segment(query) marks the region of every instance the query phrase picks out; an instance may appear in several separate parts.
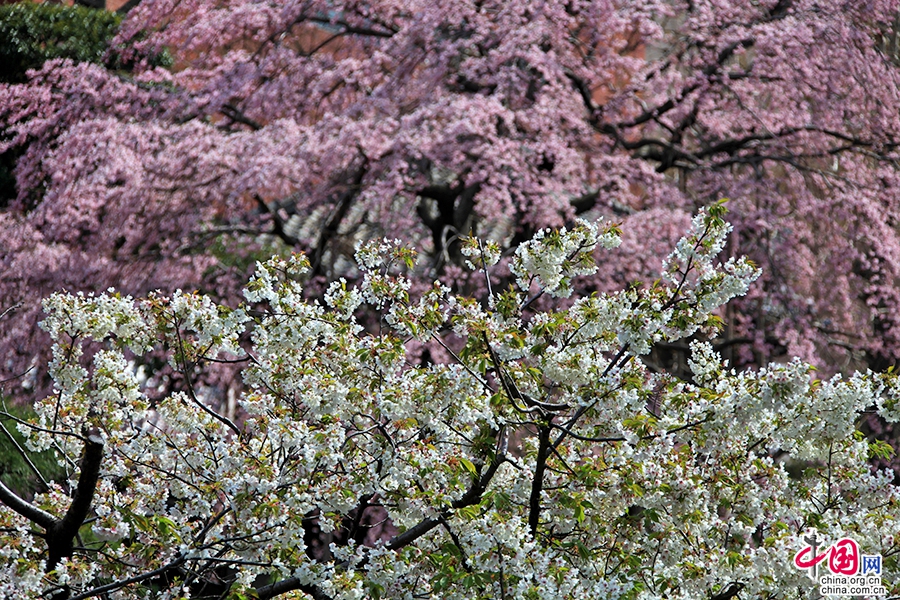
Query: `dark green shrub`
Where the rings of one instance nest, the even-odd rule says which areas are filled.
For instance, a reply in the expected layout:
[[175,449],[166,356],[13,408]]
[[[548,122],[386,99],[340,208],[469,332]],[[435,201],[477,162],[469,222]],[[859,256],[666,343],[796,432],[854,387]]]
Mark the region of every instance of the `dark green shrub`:
[[80,62],[101,62],[106,52],[109,42],[121,21],[121,16],[111,12],[78,6],[69,7],[55,4],[37,4],[29,1],[0,6],[0,82],[19,83],[25,81],[26,70],[40,68],[45,61],[56,58],[67,58]]
[[22,455],[23,450],[32,463],[47,481],[60,477],[63,473],[52,451],[36,453],[25,449],[23,437],[16,427],[16,419],[24,420],[34,415],[34,411],[28,406],[5,405],[0,410],[11,416],[0,415],[0,471],[0,480],[20,495],[29,496],[39,485],[38,478]]

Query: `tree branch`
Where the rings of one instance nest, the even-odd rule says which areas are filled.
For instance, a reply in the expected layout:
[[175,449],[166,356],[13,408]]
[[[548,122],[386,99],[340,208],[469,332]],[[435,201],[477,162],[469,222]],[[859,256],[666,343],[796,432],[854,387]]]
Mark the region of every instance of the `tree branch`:
[[114,582],[97,587],[68,598],[68,600],[83,600],[101,595],[102,594],[122,588],[134,583],[138,583],[162,575],[184,563],[186,559],[180,555],[178,558],[170,563],[152,571],[123,580]]
[[34,506],[18,496],[4,484],[0,480],[0,501],[9,508],[21,516],[38,525],[46,530],[53,526],[57,520],[53,515]]
[[[488,485],[499,468],[506,459],[505,452],[498,452],[493,459],[485,472],[480,474],[463,496],[452,502],[450,508],[442,511],[437,518],[426,518],[407,530],[391,538],[385,545],[386,549],[397,550],[410,544],[442,523],[450,515],[450,511],[472,505],[480,501]],[[256,590],[260,600],[268,600],[280,594],[290,591],[298,590],[308,594],[315,600],[332,600],[320,588],[306,584],[301,584],[297,578],[291,577],[260,588]]]
[[262,129],[263,125],[256,121],[248,117],[239,109],[230,103],[226,103],[221,110],[222,114],[234,122],[241,123],[249,127],[255,131]]
[[28,455],[15,438],[9,431],[3,422],[0,420],[0,429],[15,448],[20,457],[24,460],[29,468],[36,476],[43,485],[45,489],[49,488],[48,484],[43,475]]
[[315,600],[333,600],[322,589],[317,586],[306,584],[301,584],[297,578],[289,578],[256,589],[259,600],[268,600],[282,594],[292,591],[300,591],[310,596]]
[[88,433],[86,438],[84,452],[81,462],[79,478],[72,502],[64,517],[51,524],[47,529],[48,558],[46,571],[52,571],[62,558],[71,556],[73,551],[73,541],[89,512],[99,478],[101,461],[103,456],[103,442],[97,430]]
[[344,21],[338,20],[335,21],[327,19],[317,18],[310,18],[309,21],[323,26],[342,27],[346,33],[374,37],[389,38],[394,36],[396,32],[391,30],[385,31],[381,31],[369,28],[353,26]]
[[737,596],[745,586],[745,584],[736,582],[732,582],[728,587],[719,593],[711,596],[710,600],[729,600]]
[[551,426],[549,422],[540,426],[539,431],[539,444],[537,453],[535,470],[533,478],[529,503],[529,527],[532,537],[535,537],[540,518],[541,504],[541,496],[543,485],[543,479],[546,468],[546,464],[550,453],[551,443],[550,445]]
[[313,275],[321,273],[323,259],[327,245],[338,233],[341,223],[348,213],[361,188],[363,180],[368,171],[368,160],[364,155],[361,164],[353,170],[352,177],[346,189],[339,195],[334,209],[322,228],[310,257],[311,271]]

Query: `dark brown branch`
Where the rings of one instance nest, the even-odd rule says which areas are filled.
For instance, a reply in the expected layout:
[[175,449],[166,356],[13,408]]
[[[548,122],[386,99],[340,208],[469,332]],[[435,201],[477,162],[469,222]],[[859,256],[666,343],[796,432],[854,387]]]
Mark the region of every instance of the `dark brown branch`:
[[[576,214],[580,215],[594,208],[603,191],[607,191],[602,189],[598,189],[570,199],[570,203],[574,209]],[[634,214],[636,210],[617,200],[611,199],[607,206],[617,215],[626,216]]]
[[[487,470],[476,479],[464,495],[451,503],[451,509],[460,509],[475,504],[480,501],[488,485],[500,466],[506,459],[504,453],[498,453],[489,465]],[[387,548],[396,550],[406,546],[440,524],[441,520],[449,515],[449,510],[444,510],[439,517],[426,519],[404,532],[395,536],[386,544]]]
[[446,519],[442,519],[441,524],[450,537],[452,542],[459,552],[462,559],[462,565],[465,571],[471,573],[473,570],[469,562],[468,556],[459,538],[450,526]]
[[[677,98],[671,98],[657,106],[646,110],[636,117],[627,122],[615,124],[601,123],[597,112],[594,108],[589,96],[585,96],[584,90],[587,86],[579,78],[569,77],[584,102],[587,98],[586,107],[589,112],[589,118],[597,131],[612,136],[617,143],[628,149],[634,149],[637,142],[627,141],[620,132],[624,129],[630,129],[658,119],[664,114],[674,109],[680,102],[702,87],[702,81],[698,81],[687,86],[678,93]],[[731,59],[738,48],[748,48],[754,46],[755,40],[747,38],[733,42],[719,51],[714,62],[708,65],[701,71],[707,79],[715,77],[729,59]]]
[[71,556],[73,551],[73,543],[79,529],[84,522],[89,512],[99,478],[101,461],[103,457],[103,442],[98,430],[88,434],[85,443],[84,453],[81,461],[79,478],[72,502],[64,517],[56,521],[46,528],[48,549],[47,572],[52,571],[62,558]]
[[440,524],[441,519],[437,518],[429,518],[421,521],[412,527],[402,533],[395,536],[390,540],[386,546],[388,549],[395,550],[405,547],[414,541],[427,533]]
[[592,115],[596,109],[594,105],[592,95],[588,85],[582,78],[578,77],[572,73],[567,71],[565,75],[575,87],[581,97],[584,104],[590,115]]
[[12,510],[39,526],[45,530],[45,538],[48,548],[47,572],[52,571],[62,558],[73,556],[74,541],[89,512],[98,481],[103,453],[103,443],[97,431],[87,434],[79,478],[72,502],[64,517],[59,519],[23,500],[0,482],[0,501]]
[[262,129],[263,125],[256,121],[248,117],[239,109],[231,104],[222,105],[221,113],[231,120],[246,125],[255,131]]
[[581,215],[594,207],[600,195],[600,190],[595,190],[571,199],[570,202],[574,209],[576,214]]
[[529,503],[529,529],[533,538],[536,534],[539,522],[541,509],[541,496],[543,488],[543,481],[547,460],[549,457],[551,445],[550,443],[551,427],[549,422],[540,426],[539,431],[539,444],[537,453],[535,470],[533,478]]
[[441,202],[453,202],[462,192],[464,188],[462,184],[458,182],[454,186],[446,185],[430,185],[418,190],[417,195],[426,198],[432,199]]
[[370,502],[374,497],[373,493],[365,494],[361,497],[348,526],[344,527],[347,531],[348,538],[352,539],[358,545],[362,545],[367,533],[366,528],[362,524],[365,512],[371,506]]
[[526,407],[526,411],[530,410],[536,407],[540,409],[542,414],[546,414],[547,411],[560,411],[569,408],[569,404],[554,404],[536,400],[526,394],[521,393],[512,377],[504,371],[504,364],[499,358],[490,343],[487,333],[482,331],[483,340],[490,355],[495,370],[503,388],[507,396],[514,405],[517,400],[523,402]]
[[66,431],[43,428],[28,422],[13,415],[5,411],[0,411],[0,416],[10,419],[33,430],[49,434],[54,436],[73,437],[85,442],[85,437],[75,433]]
[[93,433],[88,435],[81,463],[81,470],[72,503],[59,525],[61,533],[74,535],[87,516],[99,478],[104,445],[99,433]]
[[[709,78],[714,76],[734,54],[738,48],[750,48],[755,44],[755,40],[748,38],[733,42],[722,49],[718,54],[715,61],[705,67],[702,71],[703,75]],[[647,110],[637,117],[626,123],[619,124],[617,128],[632,128],[657,118],[674,108],[677,104],[675,100],[671,99],[652,109]],[[682,99],[701,87],[701,81],[685,87],[677,96]]]

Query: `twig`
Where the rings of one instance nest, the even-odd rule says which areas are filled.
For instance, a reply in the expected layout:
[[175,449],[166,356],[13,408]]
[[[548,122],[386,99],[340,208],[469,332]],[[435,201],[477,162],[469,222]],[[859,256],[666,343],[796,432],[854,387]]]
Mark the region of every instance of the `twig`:
[[100,586],[71,597],[67,600],[83,600],[97,596],[101,594],[122,588],[134,583],[138,583],[160,575],[183,564],[186,560],[185,556],[180,556],[173,561],[152,571],[123,580],[114,582]]
[[41,473],[33,462],[15,438],[9,431],[4,424],[0,420],[0,428],[9,440],[14,446],[19,454],[25,461],[28,466],[43,484],[46,489],[49,489],[49,485]]

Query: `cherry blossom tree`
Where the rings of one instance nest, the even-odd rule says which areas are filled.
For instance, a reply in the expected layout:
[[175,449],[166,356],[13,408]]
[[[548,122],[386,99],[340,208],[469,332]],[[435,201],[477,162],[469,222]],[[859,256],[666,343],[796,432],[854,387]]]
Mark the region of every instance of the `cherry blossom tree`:
[[[231,299],[259,251],[306,250],[319,283],[336,276],[357,277],[352,257],[355,240],[376,236],[401,237],[428,255],[427,272],[462,291],[482,283],[462,268],[460,237],[474,232],[508,253],[539,228],[600,216],[624,224],[623,244],[593,276],[578,284],[585,290],[608,291],[661,276],[656,259],[677,240],[696,208],[729,196],[735,228],[727,252],[748,255],[764,269],[750,294],[730,306],[724,338],[716,347],[737,365],[764,364],[773,357],[798,355],[831,373],[863,363],[880,369],[895,362],[900,343],[898,330],[896,160],[898,97],[896,0],[866,2],[802,0],[601,0],[561,2],[385,1],[144,0],[125,20],[111,52],[134,72],[51,60],[25,84],[0,87],[0,117],[5,127],[0,149],[21,152],[16,171],[19,197],[9,200],[0,218],[3,255],[2,306],[21,305],[1,334],[5,372],[13,377],[42,362],[35,354],[46,341],[36,329],[38,298],[58,289],[101,291],[111,285],[133,294],[187,287]],[[163,50],[176,61],[170,70],[152,65]],[[45,389],[41,373],[24,381]]]
[[[358,284],[333,281],[321,302],[305,300],[302,284],[312,266],[303,254],[261,262],[244,290],[245,303],[230,308],[190,291],[135,300],[111,290],[100,294],[54,294],[44,302],[43,328],[53,340],[52,374],[56,391],[36,404],[37,419],[19,424],[31,448],[55,451],[69,476],[26,501],[0,484],[0,592],[20,598],[463,598],[792,598],[811,581],[791,564],[808,527],[835,539],[850,535],[868,552],[884,556],[883,580],[897,582],[900,495],[888,472],[872,472],[866,458],[883,448],[856,435],[855,420],[861,410],[876,410],[888,420],[900,420],[900,385],[894,375],[864,373],[813,382],[808,365],[798,360],[751,372],[730,370],[708,343],[694,342],[690,366],[695,384],[652,373],[640,359],[656,344],[719,328],[720,304],[745,293],[760,272],[745,258],[718,261],[729,230],[721,203],[701,212],[661,268],[664,277],[652,287],[571,297],[574,278],[595,272],[594,249],[605,254],[622,242],[616,226],[578,220],[569,228],[542,231],[519,245],[509,264],[513,287],[495,292],[488,268],[500,258],[499,245],[474,238],[463,239],[460,250],[490,290],[484,302],[453,293],[439,282],[417,295],[406,274],[416,272],[417,256],[397,241],[362,243],[354,255],[362,275]],[[238,423],[215,409],[196,377],[216,360],[241,363],[246,388],[239,399],[245,418]],[[133,359],[160,346],[187,383],[184,390],[153,401]],[[448,362],[408,362],[408,350],[426,340],[445,347]],[[305,534],[314,524],[333,536],[325,554],[313,555]],[[382,314],[383,329],[371,333],[356,320],[364,304]],[[372,523],[372,511],[385,515],[384,523]]]

